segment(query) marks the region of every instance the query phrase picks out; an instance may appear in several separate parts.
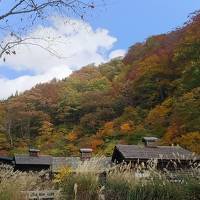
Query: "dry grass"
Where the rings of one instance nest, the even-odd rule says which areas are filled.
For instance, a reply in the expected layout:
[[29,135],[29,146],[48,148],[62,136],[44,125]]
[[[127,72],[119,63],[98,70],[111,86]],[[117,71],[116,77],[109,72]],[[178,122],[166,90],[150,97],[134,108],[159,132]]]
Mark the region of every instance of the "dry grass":
[[75,199],[74,190],[74,185],[76,185],[76,199],[79,200],[92,200],[99,199],[99,194],[104,195],[105,199],[114,200],[175,200],[195,200],[200,199],[200,178],[200,171],[199,166],[195,165],[190,168],[186,174],[186,170],[180,170],[175,172],[171,172],[167,170],[161,172],[156,169],[157,160],[149,160],[147,167],[143,164],[137,165],[133,171],[131,165],[124,165],[126,164],[111,167],[106,169],[107,173],[106,182],[103,186],[98,177],[100,172],[104,171],[105,169],[101,162],[103,158],[93,158],[92,160],[81,163],[77,169],[75,174],[68,175],[59,185],[63,189],[64,198],[71,199]]
[[[53,182],[45,181],[41,179],[41,175],[45,172],[37,173],[26,173],[15,171],[11,167],[5,166],[0,166],[0,200],[23,200],[21,191],[32,190],[54,189],[54,185],[57,189],[61,189],[62,193],[63,199],[90,200],[99,200],[100,196],[110,200],[200,200],[200,165],[192,165],[188,172],[181,170],[173,172],[166,170],[161,172],[156,169],[156,160],[149,161],[147,166],[142,163],[137,165],[134,170],[133,170],[131,165],[123,164],[109,167],[104,165],[105,161],[105,157],[100,157],[98,158],[93,158],[89,161],[81,162],[77,169],[73,170],[62,170],[62,175],[59,181]],[[99,178],[99,174],[106,171],[106,181],[103,181]]]
[[41,189],[52,187],[52,185],[50,182],[42,180],[41,177],[45,172],[37,173],[28,173],[24,172],[14,171],[12,167],[4,165],[0,165],[0,199],[3,200],[23,200],[23,195],[21,191],[25,191]]
[[103,171],[108,170],[109,170],[108,165],[105,166],[106,158],[107,157],[101,156],[97,157],[93,157],[89,160],[83,161],[85,162],[80,162],[80,163],[77,168],[76,168],[74,172],[78,174],[80,173],[83,174],[83,173],[96,174]]

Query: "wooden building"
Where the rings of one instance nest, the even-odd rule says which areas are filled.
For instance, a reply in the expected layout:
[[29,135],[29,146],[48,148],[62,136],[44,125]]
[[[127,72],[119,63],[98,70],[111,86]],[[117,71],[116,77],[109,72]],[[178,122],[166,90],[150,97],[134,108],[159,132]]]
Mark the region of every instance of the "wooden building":
[[14,165],[14,162],[13,157],[0,156],[0,164],[10,165]]
[[170,170],[187,168],[191,165],[192,162],[196,162],[200,163],[200,157],[198,156],[195,157],[193,153],[189,151],[178,146],[158,146],[157,143],[158,139],[154,137],[144,137],[143,139],[144,145],[116,145],[113,152],[112,158],[112,162],[116,163],[117,164],[124,162],[128,163],[132,163],[133,167],[137,164],[143,163],[147,165],[148,161],[151,160],[155,160],[157,163],[157,168],[159,169],[163,169],[165,168]]
[[30,149],[29,151],[29,155],[15,155],[14,158],[14,168],[15,170],[26,171],[34,171],[49,170],[51,169],[52,161],[52,157],[50,156],[39,155],[39,150],[35,149]]
[[[0,164],[12,165],[13,166],[15,170],[24,171],[37,171],[46,170],[50,172],[51,174],[58,173],[60,169],[65,167],[69,167],[73,170],[75,170],[82,162],[87,161],[91,159],[91,162],[93,162],[92,157],[92,149],[88,148],[82,148],[84,149],[80,149],[80,156],[74,157],[55,157],[47,155],[40,155],[40,151],[37,149],[31,149],[29,150],[29,154],[23,155],[16,155],[13,157],[0,157]],[[102,169],[108,168],[111,164],[111,157],[102,157],[101,159],[101,163],[98,165],[101,165]]]

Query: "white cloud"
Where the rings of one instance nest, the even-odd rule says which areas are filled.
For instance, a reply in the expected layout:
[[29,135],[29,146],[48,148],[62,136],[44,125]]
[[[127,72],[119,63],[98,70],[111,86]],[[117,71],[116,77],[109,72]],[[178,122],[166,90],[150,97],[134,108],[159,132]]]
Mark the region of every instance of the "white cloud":
[[52,68],[48,71],[42,74],[40,74],[33,76],[27,75],[21,76],[15,79],[9,80],[10,79],[0,78],[0,99],[5,99],[11,95],[11,94],[15,94],[16,91],[21,92],[22,92],[31,88],[35,85],[39,83],[43,83],[47,82],[51,80],[55,77],[58,79],[61,79],[66,77],[70,75],[72,71],[64,66],[58,66],[60,67]]
[[126,51],[122,49],[120,49],[112,51],[109,55],[109,59],[113,59],[119,57],[124,57],[126,53]]
[[[66,77],[73,71],[79,69],[83,66],[92,63],[98,64],[104,62],[109,59],[124,54],[124,50],[118,50],[111,52],[109,56],[108,55],[114,44],[117,40],[115,37],[110,36],[109,31],[101,28],[94,30],[89,24],[79,20],[57,17],[52,17],[51,21],[51,25],[47,27],[39,26],[26,37],[30,38],[34,38],[27,41],[27,44],[21,45],[16,48],[17,55],[6,57],[6,63],[9,67],[15,70],[30,70],[36,75],[32,76],[22,76],[11,80],[0,77],[0,99],[5,98],[14,93],[16,90],[21,92],[34,86],[35,84],[49,81],[54,78],[60,79]],[[54,56],[50,53],[39,46],[49,49],[62,59]],[[0,67],[4,65],[0,60]],[[28,43],[33,43],[38,45],[31,45]],[[35,38],[44,38],[42,40]]]

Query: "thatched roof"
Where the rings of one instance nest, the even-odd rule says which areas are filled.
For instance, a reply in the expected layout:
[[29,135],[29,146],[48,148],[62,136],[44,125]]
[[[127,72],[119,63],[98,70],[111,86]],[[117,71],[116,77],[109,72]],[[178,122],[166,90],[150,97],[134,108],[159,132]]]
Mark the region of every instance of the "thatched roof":
[[50,156],[41,156],[43,155],[37,156],[21,155],[16,155],[15,158],[15,164],[18,165],[48,165],[50,166],[52,162],[52,157]]
[[[194,159],[194,155],[193,153],[178,146],[164,146],[150,147],[135,145],[117,145],[115,148],[113,155],[117,152],[120,153],[124,160],[132,160],[139,159],[144,160],[155,159],[172,160],[176,159],[175,160],[179,159],[180,160],[190,160]],[[115,158],[112,158],[112,159],[113,160]],[[198,159],[200,159],[199,156]]]

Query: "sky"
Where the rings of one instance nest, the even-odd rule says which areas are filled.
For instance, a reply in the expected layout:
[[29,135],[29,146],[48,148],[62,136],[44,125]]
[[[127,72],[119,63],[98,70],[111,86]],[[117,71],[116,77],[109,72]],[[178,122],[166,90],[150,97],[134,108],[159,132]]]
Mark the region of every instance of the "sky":
[[[87,16],[87,20],[83,21],[78,19],[71,19],[64,16],[60,17],[53,14],[48,20],[49,24],[38,24],[25,36],[32,37],[42,36],[46,38],[51,37],[57,38],[46,45],[46,41],[36,41],[45,46],[49,46],[60,58],[53,56],[48,52],[37,46],[26,45],[17,47],[17,54],[6,59],[6,63],[0,60],[0,99],[5,99],[17,91],[22,92],[29,89],[38,83],[42,83],[47,82],[54,78],[61,79],[67,77],[75,70],[77,70],[86,65],[92,63],[98,64],[109,61],[111,59],[120,56],[124,56],[130,46],[137,42],[141,42],[152,35],[166,33],[182,25],[187,19],[189,14],[200,8],[200,0],[169,0],[165,1],[155,0],[104,0],[106,5],[100,4],[91,14]],[[5,35],[5,40],[9,39]],[[0,8],[0,12],[4,11]]]

